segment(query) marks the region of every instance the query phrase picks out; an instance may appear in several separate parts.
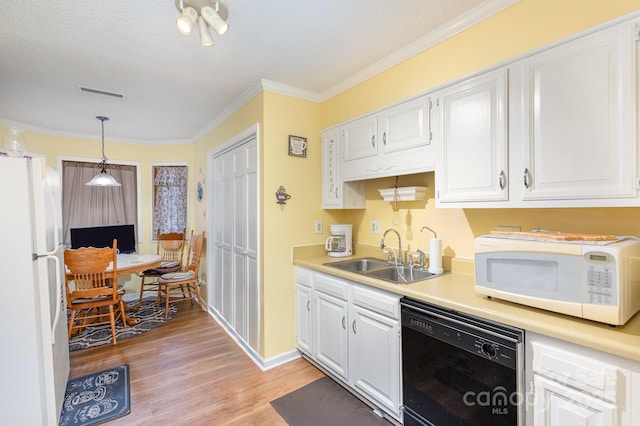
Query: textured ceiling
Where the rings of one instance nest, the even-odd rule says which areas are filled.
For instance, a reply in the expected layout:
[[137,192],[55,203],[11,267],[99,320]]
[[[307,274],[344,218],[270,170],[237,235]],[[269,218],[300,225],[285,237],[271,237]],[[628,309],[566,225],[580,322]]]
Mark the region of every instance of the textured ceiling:
[[[500,0],[228,0],[230,31],[223,37],[214,36],[216,47],[201,48],[196,28],[189,37],[180,34],[174,25],[178,14],[173,0],[96,0],[92,1],[60,0],[35,1],[0,0],[0,124],[20,124],[28,129],[54,134],[99,138],[100,124],[95,115],[106,115],[112,119],[105,124],[106,140],[151,143],[191,141],[200,136],[244,94],[264,80],[303,90],[320,100],[348,86],[350,77],[361,74],[408,45],[460,19],[509,2]],[[80,92],[79,86],[124,94],[124,100]]]

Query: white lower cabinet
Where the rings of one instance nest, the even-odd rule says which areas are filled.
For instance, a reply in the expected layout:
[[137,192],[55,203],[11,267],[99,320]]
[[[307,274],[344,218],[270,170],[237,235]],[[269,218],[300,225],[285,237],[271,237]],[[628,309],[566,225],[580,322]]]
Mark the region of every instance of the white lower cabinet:
[[399,300],[402,296],[296,266],[297,348],[337,379],[341,380],[354,391],[397,421],[401,419],[400,309]]
[[547,425],[568,426],[588,426],[592,425],[611,426],[618,424],[616,421],[617,415],[615,404],[595,398],[587,394],[534,373],[535,402],[533,408],[535,412],[534,419],[534,425],[541,426]]
[[395,295],[391,296],[385,295],[372,290],[355,287],[352,308],[349,345],[351,382],[354,387],[380,405],[386,411],[396,416],[400,416],[400,352],[399,348],[400,328],[398,317],[381,314],[379,309],[371,309],[367,306],[361,306],[359,296],[363,293],[370,293],[366,296],[369,300],[385,305],[398,305],[398,299]]
[[[341,379],[348,381],[348,334],[347,330],[348,314],[348,289],[347,284],[338,281],[328,277],[317,275],[315,279],[315,293],[314,297],[315,319],[314,335],[315,339],[315,357],[318,362],[329,369]],[[320,286],[328,281],[332,286],[343,287],[345,298],[324,292]]]
[[569,426],[592,425],[607,426],[611,425],[630,426],[634,424],[634,406],[638,405],[639,399],[637,379],[640,366],[638,362],[563,341],[532,333],[527,333],[527,364],[529,387],[529,393],[527,401],[527,423],[536,426]]

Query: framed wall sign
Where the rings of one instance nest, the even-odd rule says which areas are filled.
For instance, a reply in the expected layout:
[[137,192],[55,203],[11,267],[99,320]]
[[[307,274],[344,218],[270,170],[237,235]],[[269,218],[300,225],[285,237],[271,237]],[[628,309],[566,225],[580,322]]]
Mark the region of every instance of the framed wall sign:
[[299,136],[289,135],[288,154],[291,156],[306,157],[307,151],[307,138],[301,137]]

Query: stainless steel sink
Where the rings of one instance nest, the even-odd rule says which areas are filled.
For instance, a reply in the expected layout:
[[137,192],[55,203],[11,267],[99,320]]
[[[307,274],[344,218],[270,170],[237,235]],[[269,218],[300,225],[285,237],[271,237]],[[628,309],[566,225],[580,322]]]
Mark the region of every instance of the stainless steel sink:
[[366,273],[367,276],[373,277],[400,284],[410,283],[423,280],[435,276],[436,274],[431,273],[424,269],[414,267],[413,270],[405,266],[399,266],[396,268],[393,264],[383,269],[376,270]]
[[414,267],[412,272],[408,266],[397,266],[387,263],[386,261],[374,258],[366,257],[367,258],[354,259],[325,263],[324,265],[340,269],[344,271],[352,272],[367,276],[384,280],[398,284],[407,284],[437,276],[423,268]]
[[353,272],[364,272],[376,269],[384,268],[390,266],[383,260],[372,258],[361,258],[359,259],[353,259],[333,262],[324,264],[325,266],[329,266],[341,269],[346,271]]

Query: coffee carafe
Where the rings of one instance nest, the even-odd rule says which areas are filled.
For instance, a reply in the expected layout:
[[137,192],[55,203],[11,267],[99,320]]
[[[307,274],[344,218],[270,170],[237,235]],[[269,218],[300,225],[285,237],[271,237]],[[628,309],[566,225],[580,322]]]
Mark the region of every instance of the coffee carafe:
[[350,256],[353,254],[352,239],[352,224],[332,224],[330,226],[331,236],[326,239],[325,248],[329,256],[335,257]]

